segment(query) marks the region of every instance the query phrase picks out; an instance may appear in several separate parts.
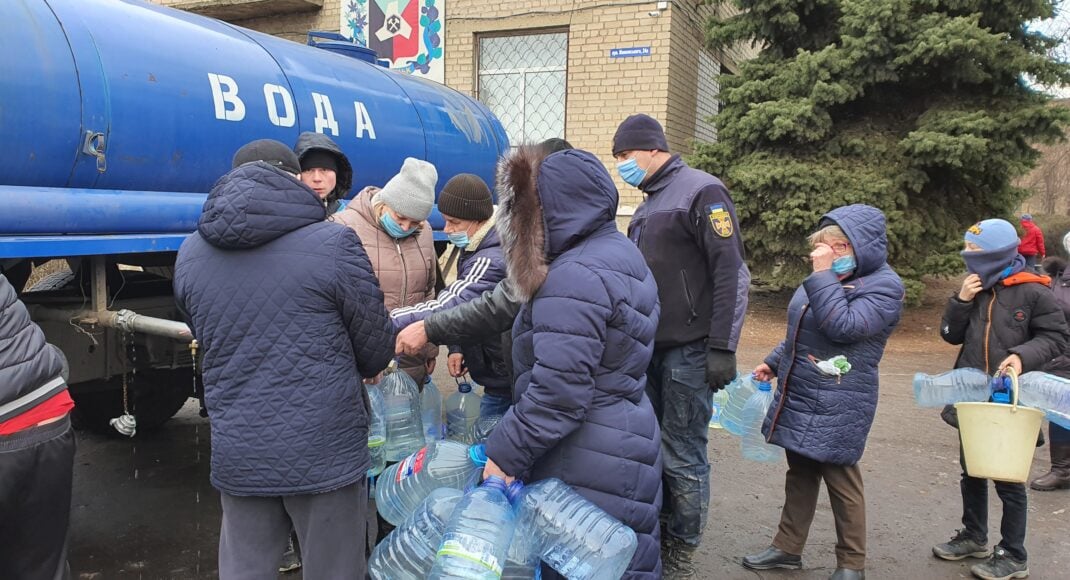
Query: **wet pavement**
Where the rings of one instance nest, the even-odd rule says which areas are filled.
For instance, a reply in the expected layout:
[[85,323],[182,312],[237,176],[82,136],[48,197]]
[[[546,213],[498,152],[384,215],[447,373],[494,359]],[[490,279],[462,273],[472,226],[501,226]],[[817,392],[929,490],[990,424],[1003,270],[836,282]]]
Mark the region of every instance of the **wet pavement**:
[[[74,579],[215,579],[220,512],[218,494],[209,484],[209,430],[207,420],[200,418],[193,400],[161,430],[124,440],[79,431],[72,520],[71,563]],[[937,411],[915,406],[909,381],[915,371],[938,372],[950,366],[956,351],[936,338],[932,318],[915,314],[893,338],[882,365],[880,405],[862,465],[866,487],[868,530],[867,576],[872,579],[954,579],[970,577],[969,562],[941,562],[931,557],[930,546],[948,539],[959,525],[960,506],[957,436],[939,419]],[[713,463],[713,496],[705,538],[697,556],[702,578],[747,579],[826,579],[835,567],[833,519],[824,490],[803,559],[804,571],[747,572],[738,564],[741,556],[766,548],[775,530],[783,500],[784,464],[757,464],[741,459],[737,440],[719,430],[711,432],[710,453]],[[1033,579],[1070,578],[1070,492],[1030,492],[1028,548]],[[750,315],[739,354],[740,369],[752,369],[783,334],[777,313]],[[990,542],[998,541],[1000,506],[993,489],[990,495]],[[1038,449],[1033,467],[1034,476],[1048,471],[1047,447]],[[434,378],[444,392],[452,383],[441,364]],[[286,574],[279,578],[297,580],[301,574]]]

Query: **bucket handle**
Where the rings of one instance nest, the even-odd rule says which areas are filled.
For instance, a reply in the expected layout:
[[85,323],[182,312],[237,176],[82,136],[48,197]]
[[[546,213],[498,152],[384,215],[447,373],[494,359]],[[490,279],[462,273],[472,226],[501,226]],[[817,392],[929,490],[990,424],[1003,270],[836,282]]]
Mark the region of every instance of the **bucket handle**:
[[1019,383],[1017,371],[1012,366],[1007,366],[1001,373],[1006,376],[1009,376],[1011,381],[1012,399],[1012,405],[1011,409],[1012,413],[1017,412],[1018,408],[1019,392]]

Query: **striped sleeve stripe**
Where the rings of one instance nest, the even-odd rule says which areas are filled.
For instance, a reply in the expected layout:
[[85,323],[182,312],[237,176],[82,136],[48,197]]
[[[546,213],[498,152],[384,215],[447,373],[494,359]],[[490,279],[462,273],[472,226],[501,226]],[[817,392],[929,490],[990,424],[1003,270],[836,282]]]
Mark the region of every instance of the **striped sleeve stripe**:
[[408,314],[427,311],[433,311],[441,308],[451,301],[456,300],[466,288],[480,281],[489,269],[491,262],[490,258],[481,257],[476,259],[472,268],[464,278],[456,281],[441,292],[437,298],[413,306],[396,309],[390,315],[395,318]]

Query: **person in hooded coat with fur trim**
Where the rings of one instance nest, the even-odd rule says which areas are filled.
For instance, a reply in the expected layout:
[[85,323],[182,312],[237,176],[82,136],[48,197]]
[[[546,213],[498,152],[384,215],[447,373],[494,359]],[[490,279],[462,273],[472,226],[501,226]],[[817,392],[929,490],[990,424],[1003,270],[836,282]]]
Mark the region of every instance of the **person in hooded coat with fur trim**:
[[[638,250],[615,226],[618,192],[602,163],[593,154],[575,149],[547,155],[537,147],[523,147],[500,163],[498,175],[501,206],[497,217],[509,274],[523,305],[513,327],[514,404],[487,441],[488,464],[483,474],[530,482],[557,477],[636,532],[639,546],[624,576],[632,580],[661,578],[659,514],[661,506],[661,471],[660,432],[654,410],[644,390],[660,310],[654,278]],[[559,577],[544,565],[543,578]]]

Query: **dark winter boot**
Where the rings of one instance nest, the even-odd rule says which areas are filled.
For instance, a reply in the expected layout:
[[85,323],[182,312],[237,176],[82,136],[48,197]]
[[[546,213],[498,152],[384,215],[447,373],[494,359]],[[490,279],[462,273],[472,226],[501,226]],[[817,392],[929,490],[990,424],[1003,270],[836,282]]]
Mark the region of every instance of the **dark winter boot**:
[[661,551],[663,579],[668,580],[685,580],[695,578],[697,573],[693,563],[693,555],[697,548],[665,533],[662,539]]
[[1050,472],[1034,480],[1030,485],[1033,490],[1042,491],[1051,491],[1061,489],[1070,489],[1070,444],[1062,443],[1057,443],[1053,441],[1050,446],[1050,454],[1052,467]]

